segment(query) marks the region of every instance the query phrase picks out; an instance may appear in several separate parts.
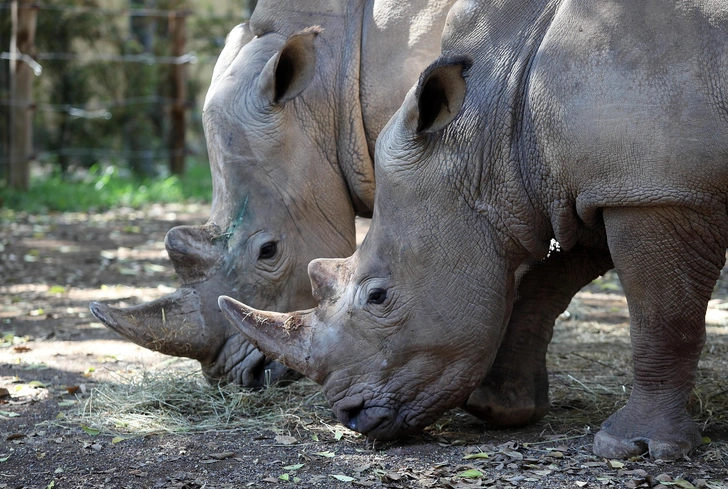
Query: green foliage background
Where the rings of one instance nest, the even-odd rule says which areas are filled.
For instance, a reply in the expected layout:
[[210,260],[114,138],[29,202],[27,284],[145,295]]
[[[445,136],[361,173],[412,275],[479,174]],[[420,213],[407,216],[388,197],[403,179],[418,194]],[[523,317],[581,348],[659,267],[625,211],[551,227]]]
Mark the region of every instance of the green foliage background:
[[[34,116],[34,141],[37,162],[31,190],[26,196],[11,192],[0,183],[0,206],[38,205],[42,208],[65,210],[74,202],[83,207],[113,206],[114,202],[139,206],[145,193],[149,199],[191,198],[209,200],[211,189],[201,118],[201,102],[208,85],[212,67],[229,31],[244,20],[244,8],[249,7],[250,0],[227,0],[224,7],[212,0],[131,0],[119,3],[106,0],[43,0],[37,16],[36,47],[38,53],[66,53],[78,55],[78,59],[40,59],[44,71],[33,86],[36,109]],[[188,66],[187,145],[193,156],[187,158],[188,174],[181,178],[169,177],[167,153],[171,91],[170,72],[173,65],[83,60],[84,56],[96,54],[132,55],[146,52],[156,56],[171,56],[171,49],[167,17],[107,15],[109,11],[142,8],[163,10],[188,9],[186,52],[195,51],[199,62]],[[9,9],[0,10],[0,51],[8,51],[10,31]],[[69,196],[75,185],[87,190],[92,184],[98,194],[117,194],[117,199],[97,198],[93,204],[89,195]],[[0,61],[0,101],[8,101],[8,61]],[[8,105],[0,103],[0,135],[7,135]],[[78,108],[99,111],[91,118],[78,116]],[[145,192],[121,192],[125,188],[144,188]],[[98,185],[102,179],[111,179],[105,185]],[[59,196],[55,203],[50,201],[53,194]],[[4,149],[0,149],[0,158],[4,158]]]

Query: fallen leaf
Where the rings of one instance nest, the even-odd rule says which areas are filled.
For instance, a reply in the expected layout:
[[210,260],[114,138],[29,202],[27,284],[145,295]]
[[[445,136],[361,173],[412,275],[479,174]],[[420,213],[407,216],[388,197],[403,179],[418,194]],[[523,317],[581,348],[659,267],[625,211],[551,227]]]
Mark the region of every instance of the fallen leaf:
[[372,487],[378,484],[379,483],[374,481],[368,480],[364,480],[360,479],[360,480],[353,481],[352,484],[357,486],[364,487]]
[[284,474],[279,475],[279,477],[278,477],[280,480],[289,481],[290,477],[288,473],[284,473]]
[[691,483],[684,479],[678,478],[676,479],[670,483],[663,483],[663,484],[676,486],[681,488],[684,489],[695,489],[695,486]]
[[624,463],[620,462],[622,461],[614,460],[609,460],[609,462],[608,462],[611,468],[618,469],[622,468],[624,467]]
[[331,458],[335,457],[335,453],[331,451],[326,451],[324,452],[316,452],[315,455],[323,456],[324,457]]
[[582,467],[600,467],[604,465],[604,463],[602,462],[586,462],[580,465],[582,465]]
[[36,380],[32,381],[27,384],[31,387],[38,388],[46,388],[46,386],[43,382]]
[[106,250],[102,250],[99,255],[103,258],[110,260],[114,259],[116,256],[116,254],[114,252]]
[[4,388],[0,388],[0,398],[5,397],[9,397],[10,395],[8,389]]
[[69,386],[71,387],[66,387],[68,394],[74,394],[82,387],[78,386]]
[[11,441],[21,439],[26,437],[26,435],[22,433],[15,433],[6,437],[6,441]]
[[479,452],[475,453],[472,453],[465,456],[464,459],[468,460],[471,459],[486,459],[490,457],[489,453],[483,452]]
[[119,436],[112,438],[112,444],[116,444],[121,442],[125,440],[125,438]]
[[236,454],[233,452],[220,452],[218,453],[212,453],[208,456],[214,459],[221,460],[231,458]]
[[287,445],[291,445],[297,443],[298,441],[295,437],[291,436],[282,435],[278,435],[275,437],[275,441],[280,444]]
[[62,400],[64,401],[60,401],[56,404],[60,407],[68,407],[77,404],[77,401],[73,400]]
[[293,465],[284,466],[283,468],[284,470],[295,471],[303,467],[306,464],[295,464]]
[[470,469],[465,471],[458,474],[459,477],[470,478],[478,478],[483,476],[483,473],[475,469]]
[[576,485],[579,487],[584,487],[589,483],[581,481],[580,481],[576,481]]
[[24,346],[15,346],[14,348],[13,346],[13,351],[17,353],[25,353],[31,351],[32,351],[31,348]]
[[66,292],[66,291],[65,287],[58,285],[54,285],[49,288],[48,293],[53,295],[58,294],[62,294]]
[[343,482],[351,482],[355,480],[355,478],[344,475],[338,474],[332,474],[331,477]]
[[513,459],[518,461],[523,460],[523,456],[521,453],[513,451],[503,451],[502,453]]
[[97,436],[100,432],[100,430],[88,427],[89,426],[83,425],[81,427],[83,430],[84,431],[91,436]]
[[8,418],[19,417],[20,415],[19,413],[3,411],[0,411],[0,418]]
[[335,438],[338,442],[343,436],[344,432],[336,428],[335,434]]
[[0,463],[6,462],[11,456],[9,455],[5,457],[0,457]]

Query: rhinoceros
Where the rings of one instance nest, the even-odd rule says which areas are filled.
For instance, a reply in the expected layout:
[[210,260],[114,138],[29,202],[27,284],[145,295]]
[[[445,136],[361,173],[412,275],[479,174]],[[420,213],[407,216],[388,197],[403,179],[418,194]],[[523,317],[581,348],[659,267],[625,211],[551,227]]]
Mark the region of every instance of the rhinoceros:
[[168,232],[165,242],[169,257],[183,284],[175,293],[148,303],[120,310],[95,302],[90,309],[104,324],[139,345],[168,354],[199,359],[204,374],[212,381],[221,379],[251,387],[295,375],[282,366],[265,360],[221,314],[216,300],[223,292],[261,308],[285,311],[314,305],[306,270],[310,260],[319,257],[346,257],[355,250],[355,214],[370,216],[375,185],[372,160],[375,139],[424,68],[439,55],[441,34],[449,8],[455,0],[420,0],[409,2],[389,0],[260,0],[249,23],[233,29],[215,67],[202,114],[213,178],[213,197],[209,220],[205,225],[175,227]]
[[[442,40],[442,55],[424,71],[376,142],[376,195],[371,229],[358,250],[348,259],[314,260],[308,267],[317,308],[287,314],[255,310],[225,296],[219,299],[222,310],[258,348],[320,383],[336,415],[346,426],[377,439],[389,439],[419,430],[459,404],[481,416],[490,416],[505,404],[494,401],[495,386],[512,386],[510,393],[521,400],[501,412],[524,420],[523,407],[538,407],[546,386],[544,356],[556,313],[581,285],[614,267],[628,299],[635,381],[627,404],[603,423],[592,448],[599,457],[624,458],[648,452],[653,458],[678,459],[701,443],[699,431],[686,409],[705,335],[705,311],[725,259],[728,235],[728,6],[723,0],[461,0],[451,9]],[[516,271],[530,259],[536,275]],[[485,377],[492,364],[498,375]]]

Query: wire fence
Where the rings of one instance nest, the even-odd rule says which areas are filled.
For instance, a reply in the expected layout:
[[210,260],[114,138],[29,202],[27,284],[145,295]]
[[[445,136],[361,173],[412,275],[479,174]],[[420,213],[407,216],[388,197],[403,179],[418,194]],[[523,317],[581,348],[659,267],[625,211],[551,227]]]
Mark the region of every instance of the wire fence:
[[[40,133],[27,159],[40,162],[68,162],[96,160],[134,160],[155,161],[183,157],[190,153],[189,147],[168,141],[174,129],[169,119],[181,111],[188,112],[186,120],[187,130],[198,138],[197,148],[204,150],[204,144],[198,144],[202,134],[198,100],[209,82],[209,74],[228,31],[247,17],[246,7],[252,7],[250,0],[230,0],[227,8],[238,7],[236,14],[197,13],[194,0],[183,4],[192,8],[105,8],[100,5],[95,6],[46,3],[31,3],[38,15],[93,16],[117,25],[127,20],[129,39],[133,38],[133,22],[153,21],[156,29],[160,24],[166,31],[156,35],[168,44],[174,35],[173,25],[191,18],[199,24],[215,26],[220,35],[211,38],[206,30],[201,40],[192,36],[192,44],[206,44],[204,52],[198,54],[198,50],[185,50],[164,54],[144,46],[143,52],[111,52],[109,40],[103,40],[101,50],[91,45],[81,49],[28,51],[0,50],[0,59],[7,61],[0,66],[0,82],[5,86],[13,73],[8,64],[17,61],[27,64],[35,73],[34,88],[50,86],[59,75],[48,70],[66,70],[65,66],[87,66],[93,64],[141,65],[140,70],[166,69],[147,77],[159,81],[154,94],[135,94],[132,78],[140,72],[132,67],[126,93],[117,93],[111,97],[80,97],[61,100],[42,94],[37,101],[17,98],[12,90],[0,86],[0,139],[6,142],[0,153],[2,175],[6,175],[15,162],[9,151],[14,128],[12,112],[25,109],[34,115],[33,132]],[[94,124],[113,124],[120,110],[126,125],[118,127],[120,134],[117,139],[128,139],[117,144],[94,147],[88,144],[48,147],[51,140],[74,141],[73,134],[55,137],[52,131],[69,131],[69,121],[84,120]],[[176,79],[168,75],[175,66],[189,67],[193,65],[200,67],[192,78]],[[67,119],[49,121],[41,113],[58,114]],[[11,2],[0,3],[0,18],[5,15],[1,12],[11,10]],[[147,131],[140,134],[137,127],[127,121],[140,121]],[[149,127],[157,127],[158,137],[150,138]],[[152,140],[148,147],[140,147],[137,140]],[[183,91],[174,88],[175,83],[184,83]],[[4,47],[7,39],[0,35]],[[44,36],[40,28],[37,36]],[[137,47],[144,42],[137,39]],[[155,119],[152,124],[144,119]],[[134,169],[134,163],[127,163]]]
[[[71,13],[76,14],[89,14],[120,17],[167,17],[171,15],[177,15],[181,12],[191,15],[195,14],[191,10],[169,9],[141,8],[117,9],[109,9],[97,7],[70,5],[62,5],[37,3],[33,3],[32,7],[38,10],[42,10]],[[199,17],[209,20],[227,20],[229,17],[225,15],[217,15],[208,14]],[[0,9],[11,10],[11,3],[0,3]]]

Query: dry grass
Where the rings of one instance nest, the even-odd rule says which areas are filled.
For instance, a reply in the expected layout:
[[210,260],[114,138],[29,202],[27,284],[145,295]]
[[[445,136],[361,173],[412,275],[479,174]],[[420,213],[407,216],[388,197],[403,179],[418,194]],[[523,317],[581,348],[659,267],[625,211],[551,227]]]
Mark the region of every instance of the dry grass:
[[268,388],[253,391],[228,384],[211,385],[204,379],[196,362],[186,362],[174,369],[142,370],[116,374],[117,381],[98,385],[74,413],[69,413],[65,422],[82,425],[105,434],[142,436],[165,433],[181,434],[214,431],[257,431],[267,429],[286,431],[294,424],[303,427],[314,424],[325,430],[325,424],[316,415],[320,412],[327,412],[328,408],[319,388],[310,381],[303,381],[284,386],[274,385]]

